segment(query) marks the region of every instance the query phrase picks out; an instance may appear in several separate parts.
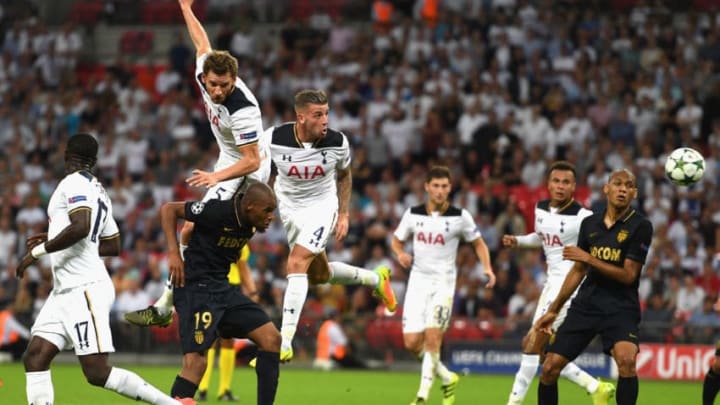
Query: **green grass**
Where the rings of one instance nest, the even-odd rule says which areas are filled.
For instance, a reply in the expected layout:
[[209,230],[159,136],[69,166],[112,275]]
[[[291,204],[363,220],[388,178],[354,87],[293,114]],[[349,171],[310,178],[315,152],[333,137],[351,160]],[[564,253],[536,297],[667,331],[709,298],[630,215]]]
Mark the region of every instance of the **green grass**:
[[[283,367],[276,405],[313,405],[336,404],[346,405],[391,404],[407,405],[414,397],[419,379],[419,373],[372,371],[339,371],[325,372]],[[105,404],[129,404],[134,402],[109,391],[93,387],[87,384],[78,365],[57,364],[52,367],[56,405]],[[504,405],[512,382],[512,376],[469,375],[461,378],[457,393],[456,405],[493,404]],[[639,405],[654,405],[701,404],[701,382],[685,383],[675,382],[641,381]],[[0,404],[26,404],[24,374],[21,364],[0,364],[0,378],[4,384],[0,388]],[[160,389],[169,392],[178,367],[125,366],[136,372]],[[236,370],[233,383],[233,393],[241,398],[240,404],[255,404],[255,372],[245,367],[241,367]],[[581,389],[565,381],[560,381],[560,404],[591,404],[591,399]],[[526,397],[525,405],[536,404],[537,378]],[[438,405],[442,402],[437,381],[428,403]],[[216,372],[209,391],[211,399],[208,404],[217,403],[212,395],[216,392],[217,376]]]

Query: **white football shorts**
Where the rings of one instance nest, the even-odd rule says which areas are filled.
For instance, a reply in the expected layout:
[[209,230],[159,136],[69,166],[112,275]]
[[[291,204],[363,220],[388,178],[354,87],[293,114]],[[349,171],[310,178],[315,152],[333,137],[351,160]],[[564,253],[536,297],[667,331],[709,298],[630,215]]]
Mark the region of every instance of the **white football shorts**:
[[[546,281],[538,302],[533,319],[533,324],[546,313],[549,307],[557,297],[564,281],[564,278],[554,277],[548,277]],[[568,299],[560,310],[556,319],[553,325],[553,331],[556,331],[563,322],[567,315],[567,312],[571,302],[577,293],[577,289],[572,295],[570,299]]]
[[77,356],[114,352],[109,316],[111,308],[115,298],[115,290],[111,281],[102,281],[68,289],[58,293],[52,292],[43,306],[31,330],[31,335],[40,337],[54,344],[60,351],[73,348]]
[[305,247],[316,255],[324,251],[330,236],[333,232],[337,219],[337,207],[331,208],[320,204],[317,206],[297,209],[284,205],[279,205],[279,214],[286,232],[290,249],[292,250],[296,244]]
[[420,333],[429,328],[438,328],[444,331],[448,328],[450,321],[455,289],[455,282],[449,280],[444,283],[435,278],[411,270],[404,300],[402,322],[403,333]]
[[[243,193],[251,183],[258,182],[267,183],[270,177],[271,171],[271,159],[266,153],[261,152],[261,161],[259,169],[254,172],[242,177],[226,180],[218,183],[208,189],[203,197],[202,201],[206,202],[212,199],[223,200],[228,200],[232,198],[238,190]],[[216,171],[235,163],[229,160],[221,156],[215,166]]]

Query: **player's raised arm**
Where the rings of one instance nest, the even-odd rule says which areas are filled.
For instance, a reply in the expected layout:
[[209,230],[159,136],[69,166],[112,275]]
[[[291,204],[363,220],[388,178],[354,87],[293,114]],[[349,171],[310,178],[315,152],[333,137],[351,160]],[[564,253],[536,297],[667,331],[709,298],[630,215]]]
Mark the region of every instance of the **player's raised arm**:
[[191,7],[194,0],[178,0],[191,39],[196,49],[196,57],[202,55],[211,51],[211,46],[207,34],[202,25],[194,14]]

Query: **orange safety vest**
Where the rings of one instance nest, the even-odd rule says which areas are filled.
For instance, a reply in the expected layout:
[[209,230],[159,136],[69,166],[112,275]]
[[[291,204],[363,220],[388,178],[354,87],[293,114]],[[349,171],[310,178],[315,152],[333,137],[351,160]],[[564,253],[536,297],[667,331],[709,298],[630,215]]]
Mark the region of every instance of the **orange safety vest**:
[[13,316],[9,310],[4,310],[0,312],[0,346],[11,344],[15,342],[19,339],[19,334],[15,331],[11,331],[6,342],[4,339],[5,334],[5,330],[8,320]]
[[[316,353],[316,358],[322,360],[329,360],[331,356],[330,349],[331,344],[329,330],[331,325],[336,322],[332,320],[325,320],[318,331]],[[337,345],[332,356],[336,358],[341,359],[345,357],[345,347],[341,345]]]
[[421,17],[429,23],[432,24],[436,23],[438,18],[439,8],[439,0],[424,0],[423,5],[421,9]]
[[381,24],[389,24],[391,21],[393,10],[393,6],[391,2],[387,1],[375,1],[373,5],[373,15],[376,23]]

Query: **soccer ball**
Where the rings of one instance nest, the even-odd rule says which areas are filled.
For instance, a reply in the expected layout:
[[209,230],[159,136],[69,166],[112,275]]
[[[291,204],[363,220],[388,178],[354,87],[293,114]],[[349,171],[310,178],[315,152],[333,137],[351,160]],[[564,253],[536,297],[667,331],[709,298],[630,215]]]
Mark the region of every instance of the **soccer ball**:
[[688,186],[697,183],[703,177],[705,170],[705,162],[703,157],[697,150],[686,147],[681,147],[673,151],[667,158],[665,165],[665,174],[672,183],[682,186]]

